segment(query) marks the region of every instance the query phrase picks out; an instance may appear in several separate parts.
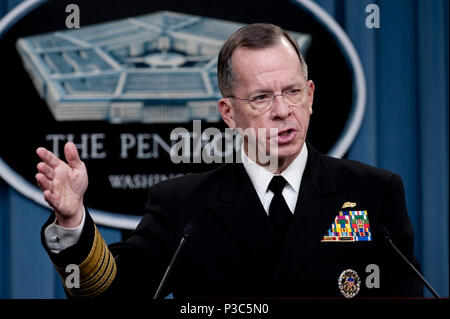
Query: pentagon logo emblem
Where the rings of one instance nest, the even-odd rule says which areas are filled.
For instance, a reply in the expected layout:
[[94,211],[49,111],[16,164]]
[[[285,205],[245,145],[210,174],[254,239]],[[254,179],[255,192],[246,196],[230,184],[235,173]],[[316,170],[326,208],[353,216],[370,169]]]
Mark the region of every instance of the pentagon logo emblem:
[[361,280],[356,271],[350,269],[346,269],[348,270],[343,271],[339,277],[338,282],[339,289],[342,295],[346,298],[351,298],[355,297],[358,293],[360,289]]

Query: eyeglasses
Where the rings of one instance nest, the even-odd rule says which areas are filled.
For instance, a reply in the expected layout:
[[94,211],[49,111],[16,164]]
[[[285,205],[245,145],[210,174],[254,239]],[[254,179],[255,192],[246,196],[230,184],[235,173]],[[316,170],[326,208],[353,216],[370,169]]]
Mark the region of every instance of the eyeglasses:
[[260,93],[253,95],[248,98],[240,98],[231,95],[227,97],[240,100],[248,101],[252,108],[259,111],[263,111],[268,109],[272,104],[274,99],[278,96],[283,96],[285,103],[290,104],[296,106],[301,103],[305,93],[309,91],[309,87],[306,85],[301,89],[291,89],[283,91],[281,94],[265,93]]

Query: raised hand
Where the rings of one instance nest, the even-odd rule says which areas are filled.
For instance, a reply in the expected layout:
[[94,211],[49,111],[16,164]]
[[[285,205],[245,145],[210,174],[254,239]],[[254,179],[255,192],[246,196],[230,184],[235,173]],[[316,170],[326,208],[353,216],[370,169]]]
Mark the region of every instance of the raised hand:
[[64,152],[67,163],[63,161],[42,146],[35,151],[42,161],[37,166],[38,172],[35,177],[39,186],[43,192],[45,199],[55,211],[57,224],[62,226],[71,228],[76,227],[80,224],[83,216],[83,197],[88,185],[88,177],[85,165],[80,159],[76,146],[71,142],[67,142],[64,148]]

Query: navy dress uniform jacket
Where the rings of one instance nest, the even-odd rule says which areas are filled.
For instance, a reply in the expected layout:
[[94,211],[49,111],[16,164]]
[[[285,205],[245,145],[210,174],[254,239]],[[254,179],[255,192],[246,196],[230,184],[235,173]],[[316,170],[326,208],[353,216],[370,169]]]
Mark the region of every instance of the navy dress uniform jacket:
[[[65,288],[69,297],[117,296],[135,298],[152,298],[179,242],[186,224],[193,222],[199,227],[184,247],[173,270],[162,297],[172,291],[174,298],[193,297],[343,297],[338,286],[338,278],[343,271],[350,269],[356,271],[361,280],[360,291],[356,297],[422,297],[421,284],[399,256],[389,247],[377,229],[383,224],[391,234],[392,240],[409,260],[417,264],[413,255],[414,238],[413,231],[407,212],[401,179],[393,173],[356,162],[324,156],[307,143],[309,153],[291,226],[284,242],[279,240],[242,164],[226,164],[210,172],[190,175],[162,182],[150,188],[145,214],[135,231],[125,241],[106,246],[88,212],[79,243],[56,254],[51,253],[45,243],[43,231],[54,219],[53,214],[42,228],[41,236],[44,247],[64,280],[68,275],[64,270],[67,264],[77,264],[80,268],[81,283],[79,288]],[[321,242],[345,202],[357,203],[351,210],[367,210],[372,236],[372,241],[338,242]],[[366,273],[366,267],[372,264],[379,266],[379,288],[368,288],[365,282],[370,273]]]

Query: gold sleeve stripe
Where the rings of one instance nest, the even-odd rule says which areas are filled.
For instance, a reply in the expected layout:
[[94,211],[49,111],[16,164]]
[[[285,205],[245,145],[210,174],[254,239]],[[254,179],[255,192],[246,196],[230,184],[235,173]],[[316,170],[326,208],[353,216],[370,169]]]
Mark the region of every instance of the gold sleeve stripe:
[[67,275],[64,271],[64,269],[58,268],[59,273],[63,278],[63,282],[66,290],[72,297],[92,297],[100,294],[106,290],[112,283],[116,275],[117,269],[114,257],[109,250],[105,242],[95,226],[95,233],[92,247],[87,257],[82,263],[78,265],[79,269],[79,287],[68,288],[64,279]]
[[[95,269],[95,273],[93,273],[89,276],[83,275],[79,277],[83,278],[81,280],[81,284],[83,287],[87,287],[91,285],[94,282],[99,280],[98,276],[97,278],[98,273],[101,273],[105,271],[106,267],[107,265],[108,267],[108,260],[106,263],[104,259],[110,255],[106,253],[108,252],[104,250],[103,249],[101,258],[98,258],[97,263]],[[80,271],[81,273],[81,268]]]
[[80,297],[88,297],[95,296],[102,293],[109,287],[113,280],[116,274],[116,266],[112,255],[108,250],[107,256],[106,269],[97,275],[93,276],[89,281],[93,281],[91,284],[87,285],[80,283],[80,289],[72,289],[72,295]]

